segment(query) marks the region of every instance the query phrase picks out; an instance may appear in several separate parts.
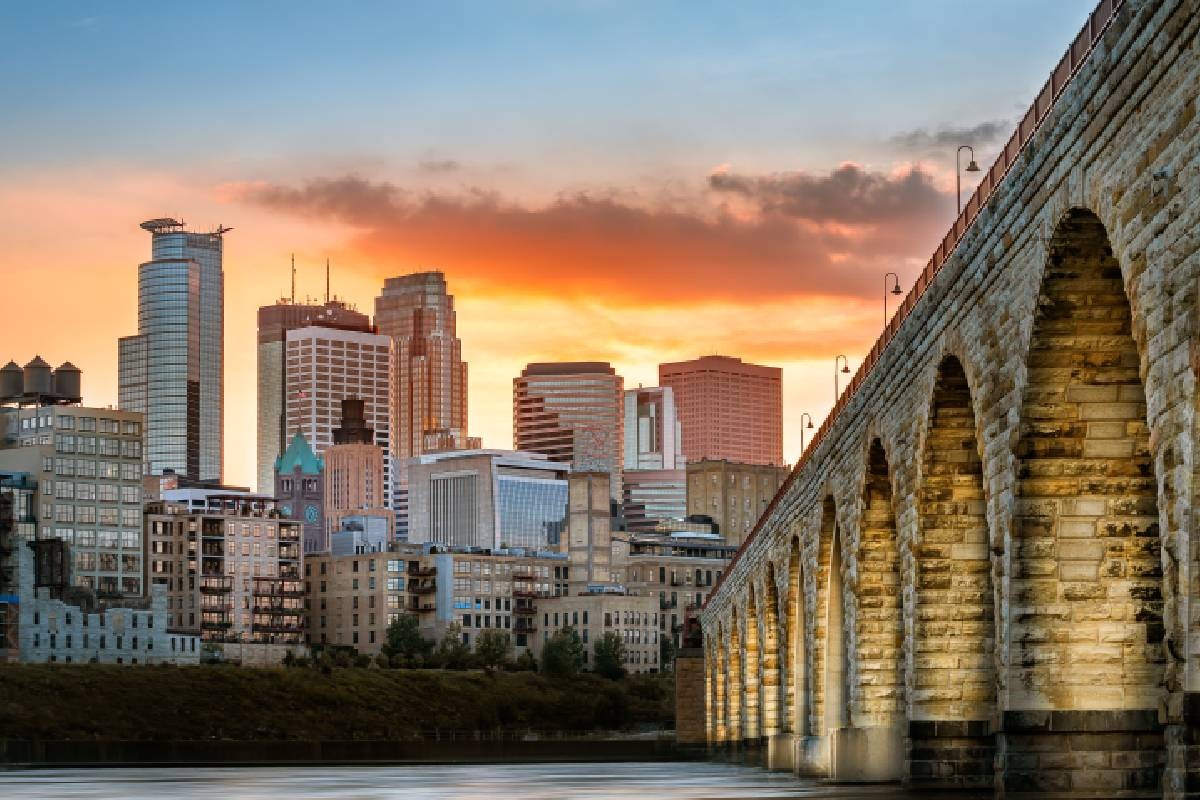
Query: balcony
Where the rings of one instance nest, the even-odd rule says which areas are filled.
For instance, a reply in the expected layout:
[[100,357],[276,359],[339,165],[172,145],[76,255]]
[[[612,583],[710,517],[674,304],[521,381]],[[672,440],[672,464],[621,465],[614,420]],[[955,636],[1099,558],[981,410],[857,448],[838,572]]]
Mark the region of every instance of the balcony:
[[201,630],[210,630],[221,631],[230,629],[234,622],[227,620],[202,620],[200,624]]
[[436,567],[429,566],[431,567],[420,567],[416,569],[410,569],[408,574],[412,577],[420,578],[435,577],[437,573]]
[[519,619],[515,622],[513,630],[517,633],[522,633],[527,634],[536,632],[537,628],[535,621],[524,619]]
[[414,586],[409,585],[411,592],[418,595],[428,595],[436,592],[436,584],[429,582],[431,583]]
[[517,616],[535,616],[537,612],[536,608],[532,606],[517,605],[513,608],[512,613]]
[[410,607],[410,610],[418,613],[431,613],[436,611],[436,605],[432,604],[422,604],[424,605]]
[[521,572],[514,572],[511,577],[513,581],[518,581],[533,582],[537,580],[537,576],[533,573]]
[[206,577],[201,580],[199,589],[201,593],[210,595],[228,593],[232,591],[232,579],[228,577]]
[[281,615],[292,616],[303,615],[306,611],[302,608],[291,608],[270,604],[266,605],[256,604],[252,604],[252,611],[257,614]]
[[265,625],[254,624],[252,630],[256,633],[260,632],[290,634],[300,634],[304,632],[304,626],[301,624],[281,624],[272,623]]
[[664,598],[660,598],[660,609],[665,610],[670,609],[674,609],[678,607],[678,601]]

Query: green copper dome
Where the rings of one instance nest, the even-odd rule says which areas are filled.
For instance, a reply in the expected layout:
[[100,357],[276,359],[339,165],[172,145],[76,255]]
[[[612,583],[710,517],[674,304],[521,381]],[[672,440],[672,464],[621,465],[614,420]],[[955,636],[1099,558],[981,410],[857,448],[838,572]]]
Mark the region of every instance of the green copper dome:
[[320,475],[324,469],[324,460],[317,456],[302,433],[297,431],[283,455],[276,460],[275,469],[277,474],[293,474],[298,466],[302,475]]

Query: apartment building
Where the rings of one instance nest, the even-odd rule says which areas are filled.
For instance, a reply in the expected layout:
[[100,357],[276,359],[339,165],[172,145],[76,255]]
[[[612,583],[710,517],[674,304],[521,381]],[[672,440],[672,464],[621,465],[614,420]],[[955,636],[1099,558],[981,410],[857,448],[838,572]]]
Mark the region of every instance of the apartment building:
[[539,620],[543,629],[535,638],[534,654],[540,661],[545,643],[558,631],[571,627],[579,634],[584,647],[584,667],[589,670],[595,662],[594,646],[605,633],[615,633],[624,643],[626,671],[635,673],[660,671],[660,626],[661,615],[656,597],[597,592],[548,598],[539,603]]
[[729,544],[739,545],[751,531],[787,477],[789,471],[784,467],[750,464],[721,460],[703,460],[687,464],[687,512],[689,516],[708,516],[717,526],[717,531]]
[[147,584],[165,586],[171,628],[197,632],[210,651],[222,653],[225,659],[251,665],[279,663],[288,651],[301,651],[304,641],[301,523],[282,518],[273,498],[245,493],[213,492],[206,497],[206,506],[201,512],[180,504],[157,502],[148,504],[145,515]]

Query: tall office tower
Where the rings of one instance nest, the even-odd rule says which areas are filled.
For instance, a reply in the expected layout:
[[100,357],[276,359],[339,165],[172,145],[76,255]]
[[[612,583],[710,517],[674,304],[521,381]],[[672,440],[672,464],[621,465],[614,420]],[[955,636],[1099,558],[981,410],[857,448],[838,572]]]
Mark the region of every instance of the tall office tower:
[[320,305],[294,302],[294,294],[292,299],[284,298],[272,305],[260,307],[258,311],[258,336],[257,453],[257,488],[266,492],[273,484],[275,459],[281,455],[287,443],[289,432],[286,427],[286,363],[284,355],[287,331],[311,326],[369,333],[375,332],[368,316],[333,298]]
[[[387,507],[383,449],[376,444],[374,431],[368,426],[364,415],[365,403],[356,397],[342,400],[341,426],[333,430],[334,443],[325,453],[326,472],[325,479],[325,522],[328,533],[338,530],[344,517],[366,511],[379,511]],[[389,524],[386,528],[389,534],[393,526]]]
[[138,334],[119,339],[119,408],[144,414],[146,428],[145,469],[153,475],[171,470],[192,480],[221,481],[223,470],[223,285],[222,259],[224,226],[206,234],[186,231],[183,222],[172,219],[153,219],[140,226],[152,234],[152,260],[139,265]]
[[[374,430],[374,442],[386,451],[389,445],[389,381],[392,347],[390,339],[380,334],[313,325],[287,331],[285,335],[285,358],[286,428],[290,435],[302,431],[317,454],[322,456],[334,443],[334,430],[340,423],[342,416],[342,401],[347,398],[360,398],[364,405],[364,421]],[[391,465],[385,461],[385,481],[391,476]]]
[[390,337],[395,345],[391,386],[391,457],[398,474],[392,478],[393,507],[397,515],[397,537],[403,541],[407,534],[407,479],[404,470],[409,459],[427,452],[426,439],[432,433],[434,442],[478,447],[478,440],[467,439],[467,366],[462,360],[460,340],[456,337],[456,320],[453,296],[448,293],[444,273],[424,272],[388,278],[375,304],[375,320],[380,333]]
[[731,357],[714,355],[683,362],[659,364],[659,384],[673,389],[683,437],[682,455],[690,462],[706,459],[721,459],[748,464],[783,465],[781,372],[779,368],[750,364]]
[[619,498],[623,460],[623,380],[608,363],[600,362],[530,363],[514,381],[514,442],[517,449],[546,454],[553,460],[571,464],[573,470],[581,472],[606,472],[612,475],[611,487],[614,499]]

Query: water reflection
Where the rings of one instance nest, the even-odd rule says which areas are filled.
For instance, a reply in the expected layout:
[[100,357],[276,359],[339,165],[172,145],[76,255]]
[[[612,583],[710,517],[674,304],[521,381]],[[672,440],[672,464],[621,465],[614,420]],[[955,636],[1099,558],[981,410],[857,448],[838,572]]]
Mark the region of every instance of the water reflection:
[[526,800],[563,800],[571,797],[592,800],[754,800],[764,798],[835,798],[839,800],[912,797],[893,787],[830,787],[799,781],[786,774],[770,773],[758,768],[716,763],[587,763],[575,764],[455,765],[441,766],[311,766],[285,767],[89,769],[0,771],[0,797],[10,800],[33,798],[115,799],[218,798],[233,800],[392,800],[403,797],[433,800],[495,800],[504,796]]

